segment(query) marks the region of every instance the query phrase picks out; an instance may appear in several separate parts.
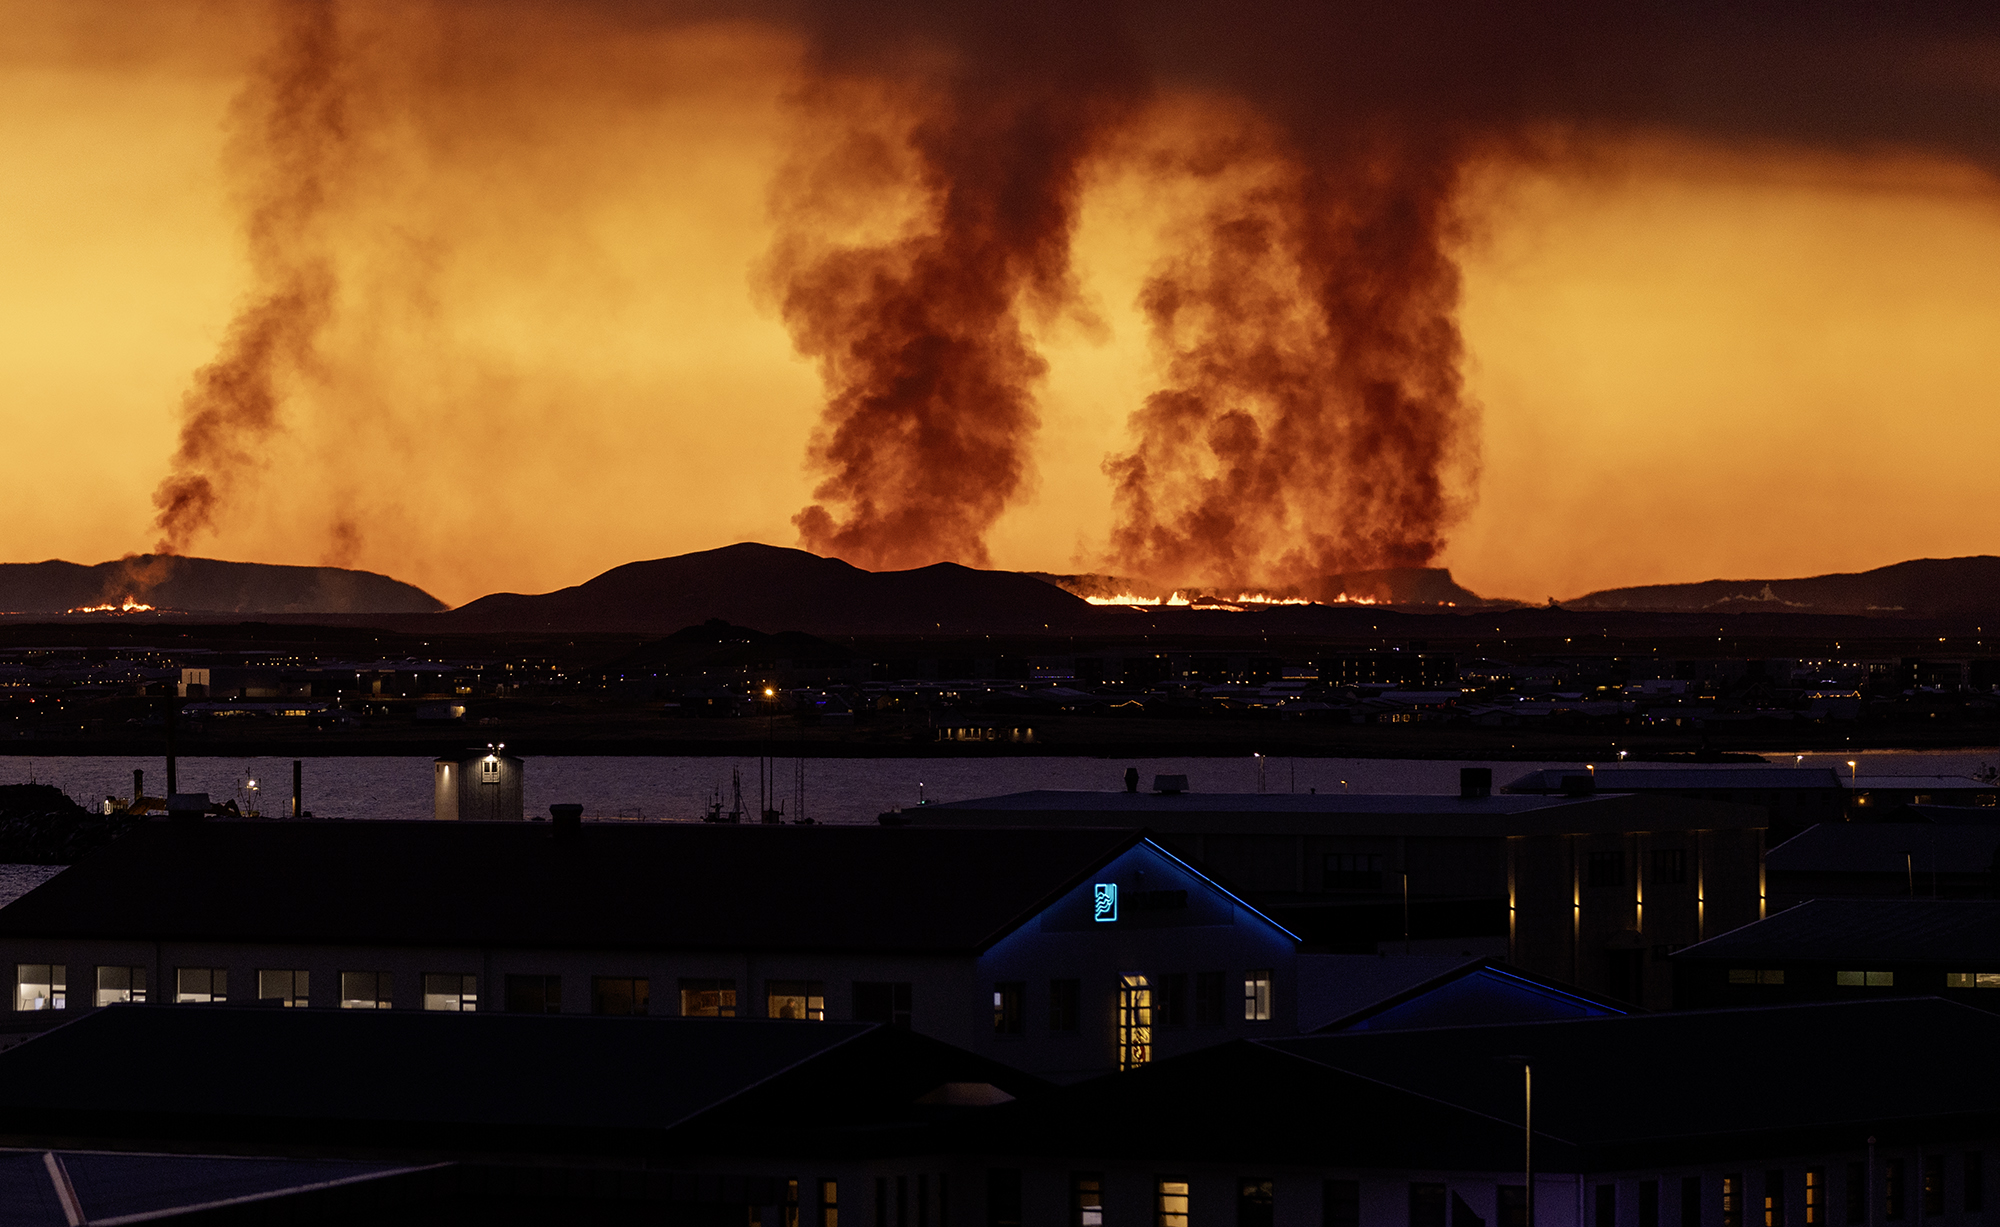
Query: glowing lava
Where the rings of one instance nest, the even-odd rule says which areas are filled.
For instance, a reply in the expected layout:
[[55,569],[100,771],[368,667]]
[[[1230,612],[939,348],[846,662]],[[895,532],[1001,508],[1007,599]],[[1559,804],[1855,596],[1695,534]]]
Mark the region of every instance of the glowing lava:
[[136,601],[134,597],[129,594],[123,598],[122,604],[104,604],[73,608],[65,612],[73,614],[108,613],[119,614],[154,611],[155,606]]

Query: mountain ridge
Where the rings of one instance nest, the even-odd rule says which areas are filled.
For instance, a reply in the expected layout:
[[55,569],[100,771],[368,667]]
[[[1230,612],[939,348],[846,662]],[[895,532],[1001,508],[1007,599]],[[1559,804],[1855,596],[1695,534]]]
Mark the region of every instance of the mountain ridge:
[[141,605],[178,613],[367,614],[435,613],[448,606],[418,587],[379,573],[344,568],[237,562],[173,555],[136,555],[92,565],[56,560],[28,563],[0,563],[0,614],[60,614],[102,606]]

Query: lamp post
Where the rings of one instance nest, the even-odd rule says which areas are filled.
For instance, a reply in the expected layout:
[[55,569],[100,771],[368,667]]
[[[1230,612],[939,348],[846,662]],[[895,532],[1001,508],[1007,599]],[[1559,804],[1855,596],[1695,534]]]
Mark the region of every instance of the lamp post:
[[1495,1059],[1511,1064],[1519,1064],[1523,1070],[1524,1136],[1523,1144],[1526,1227],[1534,1227],[1535,1185],[1532,1155],[1532,1066],[1531,1057],[1524,1055],[1501,1056]]

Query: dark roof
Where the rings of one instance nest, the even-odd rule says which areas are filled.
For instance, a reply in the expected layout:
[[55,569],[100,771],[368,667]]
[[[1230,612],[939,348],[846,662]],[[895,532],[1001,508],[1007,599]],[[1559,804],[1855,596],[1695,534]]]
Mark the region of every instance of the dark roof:
[[0,1136],[14,1145],[58,1135],[131,1146],[181,1144],[221,1150],[252,1144],[299,1154],[333,1147],[344,1153],[430,1160],[488,1153],[601,1154],[707,1150],[812,1137],[824,1148],[844,1133],[924,1121],[917,1099],[950,1082],[988,1083],[1013,1096],[1032,1096],[1047,1086],[1039,1079],[906,1030],[861,1023],[278,1009],[249,1007],[131,1006],[96,1011],[0,1054]]
[[1867,964],[1894,963],[1947,964],[1959,971],[2000,969],[2000,901],[1977,900],[1815,899],[1675,953],[1675,960],[1721,960],[1748,964],[1797,962]]
[[122,837],[0,910],[0,936],[538,947],[961,953],[985,949],[1142,837],[1126,830],[909,829],[591,823],[566,838],[547,822],[245,822],[151,823]]
[[1859,873],[1903,875],[1914,870],[1920,889],[1927,872],[1984,873],[1991,869],[2000,846],[2000,826],[1905,823],[1823,823],[1811,827],[1769,850],[1766,859],[1767,870],[1776,873]]
[[1771,790],[1838,790],[1842,784],[1834,769],[1762,765],[1726,765],[1722,766],[1603,766],[1591,771],[1585,768],[1549,768],[1530,772],[1506,784],[1505,792],[1528,794],[1562,791],[1564,778],[1587,774],[1593,777],[1595,788],[1603,792]]
[[1598,794],[1586,797],[1502,796],[1463,799],[1456,795],[1398,794],[1224,794],[1043,790],[928,805],[901,811],[904,821],[932,825],[1015,824],[1042,826],[1103,826],[1120,823],[1163,833],[1239,830],[1261,833],[1322,834],[1393,832],[1414,835],[1502,835],[1765,826],[1769,819],[1761,807],[1673,797]]
[[1628,1014],[1633,1007],[1489,960],[1471,960],[1464,965],[1335,1017],[1333,1021],[1315,1030],[1323,1032],[1390,1029],[1409,1029],[1507,1022],[1527,1022]]
[[[57,1151],[57,1156],[86,1222],[122,1221],[129,1216],[162,1217],[226,1204],[239,1205],[311,1190],[402,1175],[419,1169],[376,1162],[166,1154],[130,1154]],[[69,1225],[43,1150],[28,1151],[0,1151],[0,1222],[9,1227],[46,1224],[50,1227]]]
[[[1352,1032],[1266,1041],[1267,1047],[1517,1125],[1521,1118],[1522,1075],[1504,1058],[1524,1055],[1533,1061],[1536,1132],[1569,1144],[1592,1169],[1674,1161],[1671,1156],[1746,1151],[1742,1135],[1765,1135],[1758,1153],[1779,1153],[1780,1138],[1803,1147],[1822,1137],[1849,1148],[1872,1131],[1906,1136],[1913,1122],[1977,1118],[1989,1130],[2000,1117],[1988,1088],[2000,1073],[2000,1016],[1937,999],[1905,998],[1869,1002],[1641,1015],[1428,1030]],[[1560,1151],[1537,1144],[1537,1154],[1560,1164]]]

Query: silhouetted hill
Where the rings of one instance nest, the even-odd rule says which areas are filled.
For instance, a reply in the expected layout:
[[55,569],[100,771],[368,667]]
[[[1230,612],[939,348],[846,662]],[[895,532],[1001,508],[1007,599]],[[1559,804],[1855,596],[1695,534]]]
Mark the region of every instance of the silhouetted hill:
[[0,565],[0,613],[50,614],[106,604],[119,605],[129,599],[164,610],[191,612],[332,614],[425,613],[445,609],[445,605],[419,588],[377,573],[339,568],[274,565],[171,556],[143,555],[89,566],[61,561]]
[[1963,558],[1913,560],[1867,571],[1793,579],[1717,580],[1683,584],[1654,585],[1598,591],[1565,603],[1571,610],[1622,610],[1672,612],[1779,612],[1900,617],[1936,617],[2000,613],[2000,557],[1976,556]]
[[480,598],[441,617],[452,629],[471,631],[675,631],[719,618],[740,626],[821,634],[1021,633],[1075,629],[1091,616],[1092,608],[1079,598],[1023,573],[976,570],[947,562],[907,571],[873,572],[797,550],[745,542],[723,548],[619,566],[577,586],[542,595],[496,594]]
[[1457,584],[1448,569],[1408,567],[1356,572],[1325,576],[1320,593],[1310,594],[1325,603],[1338,603],[1344,595],[1347,601],[1371,601],[1384,604],[1458,607],[1465,608],[1485,605],[1514,603],[1490,601]]

